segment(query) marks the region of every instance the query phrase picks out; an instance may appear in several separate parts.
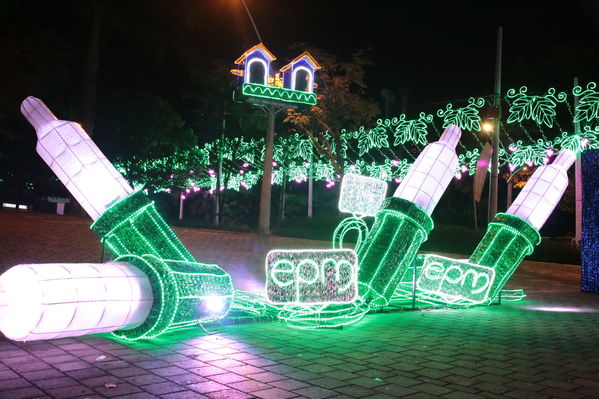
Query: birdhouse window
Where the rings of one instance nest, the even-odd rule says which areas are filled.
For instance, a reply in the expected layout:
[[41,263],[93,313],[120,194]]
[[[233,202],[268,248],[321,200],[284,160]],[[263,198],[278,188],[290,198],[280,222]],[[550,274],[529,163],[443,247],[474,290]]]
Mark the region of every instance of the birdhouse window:
[[299,66],[294,69],[292,76],[292,89],[295,90],[307,92],[312,92],[313,84],[313,78],[312,71],[305,67]]
[[246,78],[246,83],[252,83],[256,84],[267,85],[268,79],[268,68],[267,63],[263,60],[259,58],[254,58],[250,60],[249,59],[246,70],[247,71]]

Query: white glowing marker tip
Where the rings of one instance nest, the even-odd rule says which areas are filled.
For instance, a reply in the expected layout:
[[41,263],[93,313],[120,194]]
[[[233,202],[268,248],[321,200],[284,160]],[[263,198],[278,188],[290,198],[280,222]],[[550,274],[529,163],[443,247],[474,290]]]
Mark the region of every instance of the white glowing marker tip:
[[455,125],[450,125],[441,136],[439,140],[428,145],[423,150],[410,168],[407,174],[394,194],[394,196],[408,200],[421,207],[430,216],[453,177],[458,164],[458,157],[455,151],[458,142],[461,136],[461,131],[459,127]]
[[35,129],[39,140],[35,149],[79,203],[94,220],[98,219],[102,213],[117,201],[128,196],[133,190],[121,175],[107,159],[79,124],[68,121],[58,120],[40,99],[33,97],[28,97],[21,103],[21,112]]
[[572,150],[564,149],[558,155],[555,159],[552,164],[538,167],[525,185],[522,190],[506,213],[514,215],[526,220],[538,231],[544,224],[559,202],[568,185],[568,180],[567,171],[576,159],[576,155]]

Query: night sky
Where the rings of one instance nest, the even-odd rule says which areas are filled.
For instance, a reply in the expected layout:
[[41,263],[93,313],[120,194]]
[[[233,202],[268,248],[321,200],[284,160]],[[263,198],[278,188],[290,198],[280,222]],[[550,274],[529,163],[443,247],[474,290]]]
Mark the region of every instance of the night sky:
[[[498,25],[504,26],[504,89],[525,84],[542,91],[548,87],[568,88],[576,74],[583,81],[595,79],[598,65],[599,3],[595,1],[490,1],[453,2],[421,1],[352,1],[348,0],[292,1],[246,0],[264,42],[282,63],[296,55],[287,48],[291,43],[304,42],[345,58],[358,49],[369,49],[374,64],[367,72],[368,93],[373,100],[380,101],[381,88],[390,89],[398,97],[406,93],[410,105],[493,93],[496,34]],[[164,91],[164,86],[184,84],[177,80],[178,70],[185,61],[168,53],[185,41],[186,47],[195,46],[194,52],[232,62],[245,49],[258,41],[240,0],[151,1],[104,1],[108,14],[104,19],[101,33],[99,91],[110,86],[135,86]],[[70,44],[76,58],[82,58],[89,21],[89,1],[58,1],[32,2],[4,1],[1,7],[0,17],[5,27],[34,26],[50,30]],[[159,70],[147,70],[150,65],[160,64]]]
[[[131,136],[131,149],[137,143],[137,154],[144,150],[143,139],[158,141],[168,150],[171,138],[160,129],[179,119],[200,144],[220,136],[223,114],[223,99],[231,95],[233,79],[229,72],[235,58],[259,41],[241,0],[77,0],[29,1],[3,0],[0,4],[0,173],[0,177],[18,197],[24,192],[23,185],[33,181],[39,195],[47,195],[46,182],[54,181],[54,189],[62,186],[49,177],[49,170],[34,151],[36,138],[30,126],[19,113],[19,105],[25,97],[32,95],[42,98],[61,119],[82,121],[82,93],[94,5],[98,5],[102,15],[98,41],[97,100],[93,138],[111,160],[127,156],[127,135]],[[591,0],[549,1],[448,1],[246,0],[264,43],[277,57],[274,67],[280,68],[301,51],[289,49],[292,44],[303,42],[348,61],[360,48],[368,50],[372,65],[366,68],[366,97],[379,104],[384,116],[383,88],[395,96],[396,102],[389,105],[388,116],[398,116],[402,111],[402,99],[406,100],[408,118],[415,118],[420,111],[434,112],[450,101],[463,101],[469,97],[493,94],[494,85],[497,27],[503,25],[503,92],[527,84],[530,94],[544,93],[550,87],[570,92],[574,76],[579,77],[582,85],[599,79],[599,2]],[[241,104],[235,112],[230,110],[227,134],[262,137],[265,126],[241,126]],[[207,65],[219,65],[218,73],[205,75]]]

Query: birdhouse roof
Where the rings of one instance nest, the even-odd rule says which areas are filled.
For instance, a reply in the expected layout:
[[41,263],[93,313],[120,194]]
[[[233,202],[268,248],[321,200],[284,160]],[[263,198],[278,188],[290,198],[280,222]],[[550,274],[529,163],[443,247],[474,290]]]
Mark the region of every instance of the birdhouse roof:
[[247,56],[256,51],[260,51],[264,56],[268,58],[269,61],[273,61],[277,58],[265,47],[263,43],[260,43],[256,45],[245,51],[234,63],[238,65],[244,63],[247,57]]
[[314,69],[315,70],[321,69],[320,65],[316,62],[316,60],[308,53],[310,52],[305,51],[305,52],[301,54],[290,62],[290,63],[286,65],[279,70],[282,72],[284,72],[291,68],[291,66],[303,59],[311,65]]

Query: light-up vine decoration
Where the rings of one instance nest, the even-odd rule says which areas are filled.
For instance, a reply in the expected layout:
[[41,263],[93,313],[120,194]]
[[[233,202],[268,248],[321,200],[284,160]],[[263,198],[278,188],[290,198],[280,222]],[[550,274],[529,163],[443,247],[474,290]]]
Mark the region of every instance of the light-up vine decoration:
[[[467,172],[471,176],[475,174],[478,160],[480,157],[480,153],[479,149],[475,148],[474,150],[468,151],[464,154],[460,154],[458,157],[459,161],[459,165],[458,167],[460,173]],[[465,166],[466,170],[462,170]]]
[[515,89],[508,90],[506,97],[512,101],[510,108],[510,114],[507,120],[508,123],[517,122],[521,122],[524,120],[533,120],[539,125],[545,125],[552,128],[556,113],[555,108],[557,104],[565,101],[567,97],[566,93],[562,92],[556,93],[555,88],[550,88],[545,95],[541,96],[532,95],[527,95],[527,86],[522,86],[517,93]]
[[599,126],[593,129],[589,126],[585,126],[583,131],[578,135],[572,135],[565,132],[560,136],[554,139],[554,145],[561,149],[568,149],[577,152],[588,150],[599,149]]
[[445,109],[439,109],[436,115],[443,118],[443,128],[446,128],[452,124],[456,125],[462,129],[472,131],[481,131],[481,119],[478,109],[485,105],[485,99],[481,97],[477,98],[471,97],[468,101],[468,105],[461,108],[453,109],[453,105],[451,103],[447,104]]
[[589,82],[585,91],[580,86],[576,86],[573,90],[573,94],[580,97],[579,100],[578,105],[575,110],[574,121],[577,122],[591,122],[599,118],[599,92],[595,90],[596,86],[596,82]]
[[509,161],[514,168],[518,168],[525,165],[529,167],[542,165],[546,163],[547,159],[547,154],[546,149],[550,147],[551,143],[544,142],[543,140],[539,139],[535,144],[529,145],[524,145],[521,140],[517,142],[508,149],[512,151],[508,156]]
[[373,161],[370,165],[366,165],[365,169],[368,175],[375,179],[379,179],[385,181],[390,181],[393,174],[392,171],[392,164],[387,160],[382,164],[377,164]]
[[389,148],[388,137],[386,129],[382,126],[378,126],[368,130],[365,130],[363,126],[358,130],[358,141],[359,155],[361,156],[368,152],[374,148]]
[[408,142],[412,142],[416,144],[425,145],[427,144],[427,124],[432,123],[433,115],[420,112],[418,119],[406,120],[406,115],[402,114],[399,118],[386,119],[377,121],[377,125],[381,125],[387,127],[394,127],[393,131],[395,139],[393,145],[396,146]]
[[[352,131],[341,130],[340,140],[334,140],[328,132],[321,133],[330,141],[333,154],[343,157],[344,172],[356,173],[399,183],[403,178],[412,162],[407,158],[414,157],[404,148],[395,148],[387,141],[391,134],[397,139],[394,122],[398,123],[401,117],[379,120],[373,128],[364,126]],[[135,182],[136,187],[150,187],[153,191],[168,190],[184,187],[194,192],[200,189],[216,190],[216,175],[207,176],[206,170],[215,170],[218,163],[219,146],[212,142],[185,153],[176,153],[162,160],[134,161],[123,162],[119,170],[126,170],[127,177]],[[306,181],[309,173],[306,163],[314,164],[313,176],[315,181],[326,181],[326,187],[332,187],[331,183],[338,180],[337,173],[327,165],[331,162],[322,154],[309,150],[313,143],[301,134],[294,134],[288,137],[277,136],[275,155],[282,153],[285,160],[276,168],[273,180],[273,184],[281,184],[285,181],[301,183]],[[585,119],[579,137],[563,131],[551,140],[544,138],[542,145],[538,145],[538,140],[512,140],[505,130],[509,125],[502,125],[505,133],[502,137],[512,141],[503,143],[505,148],[511,148],[507,152],[500,147],[500,167],[508,166],[512,172],[517,169],[512,160],[521,166],[527,163],[531,165],[542,165],[549,157],[543,152],[558,151],[563,148],[594,149],[597,144],[597,127]],[[240,190],[250,189],[259,179],[262,172],[260,161],[263,157],[264,139],[225,138],[222,143],[224,161],[221,188]],[[471,103],[481,102],[472,98],[464,111],[469,117],[458,116],[458,110],[450,106],[450,111],[446,116],[473,129],[479,125],[478,108]],[[467,148],[463,145],[458,172],[473,174],[475,170],[475,152],[481,148]],[[590,83],[585,90],[576,90],[584,100],[586,113],[573,111],[573,115],[595,115],[588,109],[595,109],[594,101],[596,84]],[[526,128],[515,121],[511,126]],[[377,128],[370,139],[367,134]],[[401,156],[397,156],[393,151],[402,151]],[[447,109],[441,109],[440,113],[446,113]],[[435,127],[433,121],[427,126]],[[360,135],[363,143],[360,147]],[[196,171],[191,176],[189,171]],[[341,149],[336,148],[340,143]]]

